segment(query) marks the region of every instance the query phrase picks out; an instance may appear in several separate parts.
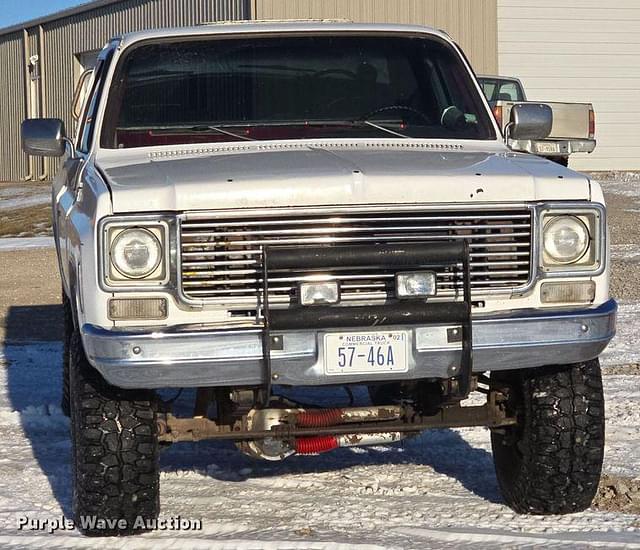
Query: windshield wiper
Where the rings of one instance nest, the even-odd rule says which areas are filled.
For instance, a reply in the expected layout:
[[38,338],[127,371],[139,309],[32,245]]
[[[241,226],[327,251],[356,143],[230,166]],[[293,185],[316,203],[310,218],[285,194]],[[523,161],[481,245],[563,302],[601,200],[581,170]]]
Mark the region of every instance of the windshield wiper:
[[175,126],[167,127],[155,128],[155,130],[170,130],[195,133],[212,131],[233,137],[237,139],[249,141],[256,141],[256,139],[233,132],[226,128],[277,127],[304,126],[348,127],[355,128],[370,127],[391,135],[405,139],[410,139],[411,136],[398,132],[390,128],[383,124],[364,119],[358,119],[354,120],[302,120],[280,121],[260,121],[229,123],[223,123],[216,125],[196,125],[188,127]]
[[357,122],[359,122],[363,125],[369,126],[392,135],[406,139],[410,139],[410,137],[405,134],[400,133],[393,130],[384,126],[377,124],[369,120],[362,120]]
[[207,132],[212,131],[216,132],[233,137],[237,139],[248,141],[255,141],[255,139],[247,136],[240,135],[225,129],[218,126],[206,125],[200,125],[188,128],[180,129],[195,132]]

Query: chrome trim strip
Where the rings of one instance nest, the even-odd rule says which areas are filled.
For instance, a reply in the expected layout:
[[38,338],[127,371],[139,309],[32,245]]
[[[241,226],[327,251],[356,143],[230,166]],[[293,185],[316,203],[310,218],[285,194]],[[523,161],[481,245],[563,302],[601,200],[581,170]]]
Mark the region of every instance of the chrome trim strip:
[[[82,337],[88,359],[110,383],[121,387],[140,388],[259,385],[263,383],[261,331],[256,329],[217,330],[209,326],[191,326],[159,329],[155,332],[112,330],[85,324],[82,328]],[[611,300],[599,306],[581,310],[520,310],[474,318],[474,371],[532,368],[553,364],[578,362],[598,357],[615,334],[616,302]],[[449,378],[460,361],[459,343],[449,343],[445,336],[448,326],[397,326],[385,330],[408,330],[413,342],[408,372],[400,376],[396,374],[341,376],[340,383],[363,383],[395,379]],[[285,385],[327,385],[336,383],[335,378],[325,375],[323,365],[322,335],[328,331],[282,331],[284,349],[272,351],[273,373],[278,375],[278,383]]]

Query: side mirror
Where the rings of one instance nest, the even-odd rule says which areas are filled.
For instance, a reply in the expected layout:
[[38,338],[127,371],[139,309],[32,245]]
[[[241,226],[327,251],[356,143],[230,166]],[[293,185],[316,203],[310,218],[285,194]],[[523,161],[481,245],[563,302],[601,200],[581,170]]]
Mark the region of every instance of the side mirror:
[[27,119],[23,121],[21,129],[22,139],[22,147],[24,152],[29,155],[48,157],[61,157],[65,152],[67,139],[63,120],[50,118],[40,118],[38,119]]
[[510,122],[508,126],[508,138],[515,140],[539,140],[547,138],[551,132],[553,124],[553,113],[551,108],[547,104],[529,103],[517,103],[512,107],[510,115]]

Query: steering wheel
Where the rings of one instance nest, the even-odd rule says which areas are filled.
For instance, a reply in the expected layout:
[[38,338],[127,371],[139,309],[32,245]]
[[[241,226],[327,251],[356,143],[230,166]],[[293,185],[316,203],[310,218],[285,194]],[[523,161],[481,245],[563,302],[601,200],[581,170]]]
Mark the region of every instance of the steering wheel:
[[367,113],[360,118],[360,120],[367,120],[376,115],[382,113],[389,111],[405,111],[417,115],[424,121],[428,124],[432,123],[431,119],[427,115],[421,111],[412,107],[405,105],[389,105],[374,110]]

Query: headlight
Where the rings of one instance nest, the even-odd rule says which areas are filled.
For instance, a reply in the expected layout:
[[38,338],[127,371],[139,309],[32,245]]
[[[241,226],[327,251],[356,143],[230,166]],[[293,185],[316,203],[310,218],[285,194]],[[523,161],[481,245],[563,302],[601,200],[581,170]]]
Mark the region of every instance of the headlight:
[[546,257],[545,263],[565,265],[577,262],[584,256],[589,248],[591,240],[589,230],[585,224],[577,217],[568,215],[557,216],[549,217],[544,225],[544,231],[543,244]]
[[157,270],[162,260],[162,247],[160,241],[150,230],[141,228],[124,229],[116,235],[111,244],[110,253],[111,263],[120,275],[130,279],[139,279],[147,277]]

